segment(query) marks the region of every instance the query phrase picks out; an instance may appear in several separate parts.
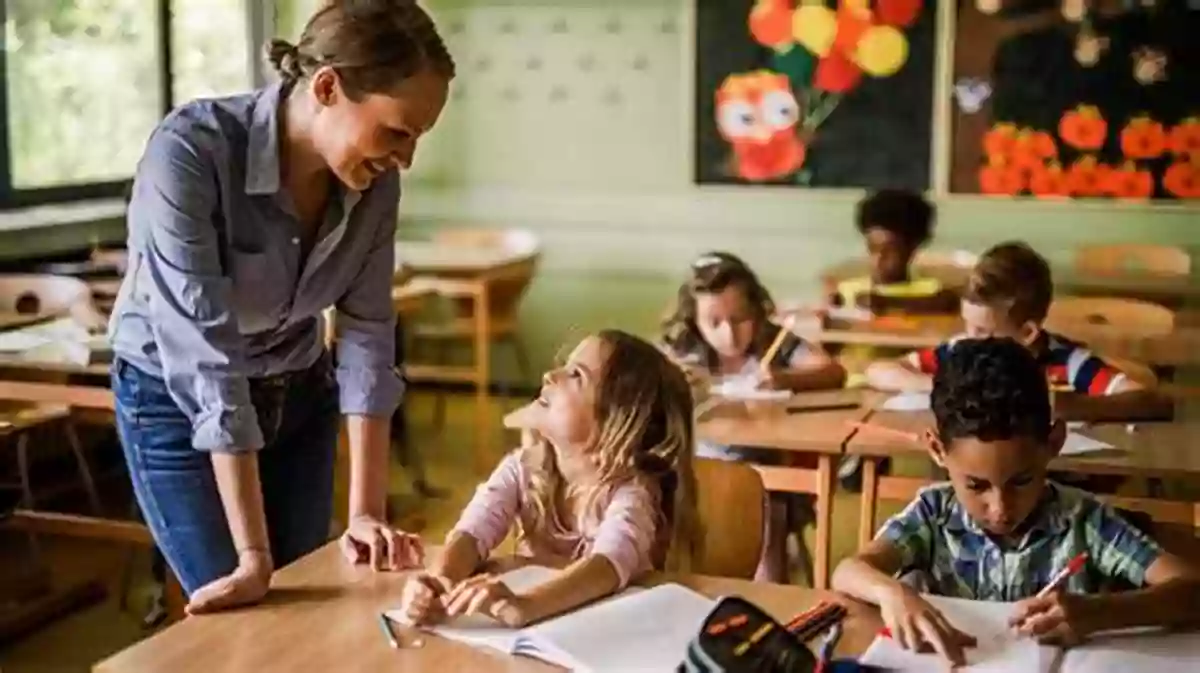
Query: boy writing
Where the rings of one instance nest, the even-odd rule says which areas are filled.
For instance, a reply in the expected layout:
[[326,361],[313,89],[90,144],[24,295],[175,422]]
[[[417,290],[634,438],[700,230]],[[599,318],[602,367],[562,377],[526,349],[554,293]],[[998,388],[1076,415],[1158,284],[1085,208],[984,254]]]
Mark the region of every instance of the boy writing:
[[903,190],[890,189],[871,194],[857,205],[856,225],[865,242],[869,258],[870,276],[841,281],[830,295],[831,305],[863,308],[879,313],[894,311],[925,314],[953,312],[957,305],[957,295],[945,289],[937,279],[925,277],[913,278],[909,271],[917,251],[931,240],[935,214],[934,207],[919,194]]
[[[1053,296],[1051,272],[1047,261],[1024,242],[1008,242],[993,247],[982,255],[970,275],[961,304],[961,313],[966,337],[979,338],[988,336],[1009,337],[1026,346],[1042,366],[1052,386],[1066,391],[1055,395],[1055,412],[1066,418],[1081,420],[1130,419],[1162,413],[1159,397],[1082,346],[1043,329]],[[955,346],[955,339],[936,347],[911,353],[898,360],[874,362],[866,368],[866,378],[872,388],[893,391],[929,391],[933,378]]]
[[[1200,569],[1169,553],[1089,494],[1046,480],[1047,467],[1065,440],[1065,425],[1051,417],[1047,379],[1029,350],[1009,338],[961,341],[945,358],[934,377],[932,404],[937,429],[925,435],[931,457],[949,472],[950,483],[925,488],[905,510],[887,522],[870,545],[839,565],[832,579],[834,589],[879,606],[893,637],[906,648],[931,647],[954,663],[963,663],[962,648],[973,644],[897,574],[916,575],[930,594],[981,600],[1019,601],[1013,625],[1023,635],[1070,644],[1099,631],[1145,626],[1199,626]],[[1058,571],[1082,552],[1088,555],[1084,570],[1072,576],[1062,589],[1045,597],[1036,597]],[[1138,588],[1132,592],[1097,594],[1116,580]]]

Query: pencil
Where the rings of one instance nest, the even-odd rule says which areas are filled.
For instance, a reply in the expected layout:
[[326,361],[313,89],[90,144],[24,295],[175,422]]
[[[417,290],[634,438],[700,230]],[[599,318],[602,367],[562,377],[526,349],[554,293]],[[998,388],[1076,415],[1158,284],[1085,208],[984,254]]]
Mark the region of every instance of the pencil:
[[912,433],[881,425],[862,422],[847,421],[849,425],[859,430],[867,432],[874,432],[889,435],[899,439],[915,442],[919,442],[919,434]]
[[760,362],[760,367],[764,373],[770,370],[770,364],[777,354],[782,345],[785,338],[791,331],[795,319],[793,315],[788,315],[781,325],[781,329]]
[[399,650],[400,646],[391,627],[390,622],[386,614],[380,613],[378,616],[379,624],[388,641],[391,648]]

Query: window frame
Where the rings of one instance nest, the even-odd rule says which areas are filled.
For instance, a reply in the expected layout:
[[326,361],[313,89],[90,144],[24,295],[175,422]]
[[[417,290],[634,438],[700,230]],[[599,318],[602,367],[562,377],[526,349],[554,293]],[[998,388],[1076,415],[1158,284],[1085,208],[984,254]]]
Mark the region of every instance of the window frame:
[[[14,188],[8,125],[7,49],[0,49],[0,211],[5,211],[42,205],[59,204],[95,199],[120,198],[126,194],[134,176],[121,180],[83,183],[37,188]],[[160,88],[159,95],[163,103],[161,111],[163,117],[177,105],[173,93],[172,45],[173,41],[171,19],[173,0],[155,0],[158,35],[157,44]],[[275,12],[272,3],[259,0],[245,0],[248,36],[254,44],[260,44],[263,36],[273,33]],[[252,48],[250,60],[250,81],[254,87],[262,86],[265,74],[260,60],[256,58],[257,50]],[[7,2],[0,0],[0,27],[7,24]]]

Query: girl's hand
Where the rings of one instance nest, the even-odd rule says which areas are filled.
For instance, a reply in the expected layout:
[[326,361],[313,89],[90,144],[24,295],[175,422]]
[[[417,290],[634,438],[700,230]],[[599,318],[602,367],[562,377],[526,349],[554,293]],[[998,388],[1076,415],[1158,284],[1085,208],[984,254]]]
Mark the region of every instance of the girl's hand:
[[461,582],[445,596],[446,614],[451,618],[461,615],[483,614],[490,617],[509,627],[516,628],[524,626],[528,621],[528,608],[524,599],[516,594],[498,578],[492,575],[479,575]]
[[765,390],[778,390],[782,389],[782,382],[779,370],[771,369],[764,371],[760,368],[757,375],[758,379],[757,385],[758,389]]
[[270,577],[273,571],[273,562],[269,553],[261,550],[248,550],[239,554],[239,564],[235,570],[227,576],[219,578],[205,585],[193,593],[185,609],[188,615],[204,614],[259,602],[268,592]]
[[1084,597],[1056,591],[1047,596],[1025,599],[1017,604],[1010,625],[1023,635],[1036,638],[1043,642],[1069,646],[1077,644],[1093,630],[1086,619],[1087,610],[1083,609]]
[[905,648],[914,651],[920,651],[923,645],[931,647],[952,665],[959,666],[966,664],[963,649],[975,645],[975,638],[954,628],[939,611],[909,588],[900,586],[880,603],[882,617],[893,638]]
[[442,598],[452,589],[452,582],[444,577],[425,572],[419,572],[410,577],[405,584],[402,595],[400,610],[411,625],[426,625],[442,621],[446,618],[445,606]]
[[422,568],[424,561],[424,553],[423,546],[418,536],[395,529],[375,517],[362,515],[353,517],[339,541],[339,545],[348,561],[352,564],[368,563],[373,570],[404,570]]

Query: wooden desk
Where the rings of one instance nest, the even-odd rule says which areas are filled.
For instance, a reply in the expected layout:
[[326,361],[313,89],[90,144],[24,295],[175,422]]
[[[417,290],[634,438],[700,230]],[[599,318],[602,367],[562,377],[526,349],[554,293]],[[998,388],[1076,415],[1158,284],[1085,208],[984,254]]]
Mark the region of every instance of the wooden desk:
[[[1146,478],[1195,478],[1200,476],[1200,422],[1137,424],[1131,434],[1127,424],[1105,424],[1084,428],[1081,433],[1113,445],[1114,450],[1055,458],[1050,465],[1053,470],[1096,475],[1118,475]],[[931,479],[878,474],[878,462],[886,458],[927,453],[924,445],[885,433],[861,430],[850,437],[845,447],[847,454],[863,456],[863,484],[860,517],[859,545],[867,544],[875,529],[875,513],[879,499],[908,500],[921,487],[934,483]],[[1113,503],[1148,512],[1152,517],[1172,521],[1190,521],[1194,519],[1195,503],[1149,498],[1114,498],[1105,498]],[[879,410],[868,415],[869,423],[918,435],[935,425],[931,411],[901,412]]]
[[[1200,284],[1188,276],[1149,273],[1132,271],[1116,274],[1107,274],[1083,272],[1072,266],[1053,265],[1052,274],[1056,293],[1065,294],[1098,295],[1142,299],[1163,303],[1177,307],[1200,297]],[[936,278],[949,288],[958,291],[965,287],[970,271],[970,267],[937,264],[915,266],[920,275]],[[842,280],[868,275],[869,264],[863,259],[850,259],[831,266],[821,272],[821,278],[827,286],[832,287]]]
[[409,364],[404,368],[409,381],[447,381],[472,383],[476,393],[476,468],[481,471],[491,469],[494,463],[490,448],[490,332],[489,292],[492,283],[516,271],[531,258],[538,254],[538,250],[517,250],[496,246],[464,246],[440,244],[427,241],[397,241],[396,246],[397,273],[411,278],[412,291],[429,290],[442,296],[470,301],[473,306],[473,366],[465,367]]
[[[775,466],[753,465],[760,472],[767,491],[812,494],[816,500],[816,549],[814,553],[814,586],[819,589],[827,587],[830,569],[831,514],[836,460],[842,455],[844,444],[854,430],[852,423],[863,419],[871,412],[871,394],[856,389],[798,394],[787,401],[723,401],[699,418],[696,431],[698,439],[723,445],[753,447],[816,458],[816,470],[803,466]],[[788,413],[787,406],[814,405],[848,401],[859,403],[859,407],[852,409]]]
[[[266,671],[377,671],[459,673],[511,672],[528,673],[561,670],[526,658],[512,657],[427,635],[421,648],[390,649],[376,622],[381,611],[398,605],[405,575],[396,573],[377,573],[348,566],[332,543],[275,574],[266,604],[235,612],[189,618],[95,665],[96,673],[130,673],[170,671],[177,673],[262,673]],[[688,576],[673,579],[711,597],[739,594],[755,602],[782,622],[823,598],[839,600],[850,609],[837,653],[839,657],[857,656],[866,649],[882,625],[874,609],[830,593],[802,588],[736,580]],[[671,579],[662,575],[650,578],[650,583]]]

